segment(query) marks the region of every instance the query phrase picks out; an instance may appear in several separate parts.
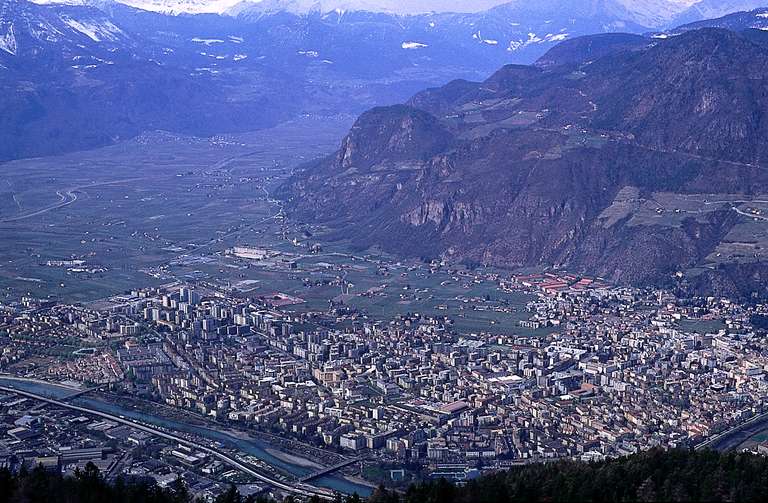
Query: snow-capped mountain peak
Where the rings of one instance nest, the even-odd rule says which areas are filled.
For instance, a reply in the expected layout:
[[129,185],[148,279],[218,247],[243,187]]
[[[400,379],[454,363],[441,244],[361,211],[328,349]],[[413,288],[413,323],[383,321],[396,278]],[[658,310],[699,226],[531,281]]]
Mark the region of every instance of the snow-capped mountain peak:
[[655,27],[665,25],[673,20],[700,0],[617,0],[617,2],[633,16],[633,20],[644,26]]
[[[115,2],[146,11],[175,15],[182,14],[218,14],[235,13],[252,8],[261,8],[271,11],[283,10],[295,13],[305,13],[319,10],[325,13],[337,11],[358,11],[385,12],[399,14],[413,14],[444,11],[457,12],[479,12],[503,3],[509,0],[112,0]],[[80,5],[92,4],[95,0],[30,0],[31,2],[43,5],[53,4]]]
[[139,9],[154,12],[169,14],[225,14],[242,0],[117,0],[121,3]]
[[[117,3],[123,4],[138,9],[147,11],[173,15],[184,14],[223,14],[243,0],[113,0]],[[92,0],[28,0],[39,5],[49,5],[53,4],[70,5],[90,5],[96,3]]]
[[407,15],[437,12],[477,13],[503,4],[511,10],[531,11],[549,9],[555,12],[578,9],[591,12],[595,15],[606,14],[622,17],[626,21],[651,28],[668,26],[681,20],[688,21],[723,15],[740,10],[751,10],[766,0],[28,0],[38,4],[93,5],[115,2],[142,10],[170,15],[189,14],[221,14],[236,15],[246,12],[273,12],[284,11],[299,14],[319,11],[325,13],[363,11]]

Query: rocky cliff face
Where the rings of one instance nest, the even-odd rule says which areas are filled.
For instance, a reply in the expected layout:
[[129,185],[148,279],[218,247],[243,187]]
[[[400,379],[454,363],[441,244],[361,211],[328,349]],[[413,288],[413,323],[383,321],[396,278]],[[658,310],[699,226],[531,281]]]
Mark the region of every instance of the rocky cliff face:
[[758,280],[734,282],[736,275],[760,278],[764,251],[763,193],[768,192],[768,174],[762,165],[768,144],[765,127],[768,109],[768,54],[758,35],[706,29],[665,40],[626,38],[575,40],[545,56],[536,67],[508,66],[483,83],[460,81],[416,95],[407,105],[374,110],[361,117],[335,156],[307,167],[282,189],[296,217],[330,224],[363,248],[375,244],[393,252],[507,266],[553,265],[600,275],[618,282],[641,284],[675,279],[701,291],[766,295]]

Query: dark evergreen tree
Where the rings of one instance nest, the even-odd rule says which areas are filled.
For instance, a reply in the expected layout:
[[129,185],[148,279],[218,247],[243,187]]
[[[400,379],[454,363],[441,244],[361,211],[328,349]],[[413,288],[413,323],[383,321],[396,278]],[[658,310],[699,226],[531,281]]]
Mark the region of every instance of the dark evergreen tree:
[[231,485],[229,489],[224,493],[223,493],[216,498],[215,503],[242,503],[242,497],[235,485]]

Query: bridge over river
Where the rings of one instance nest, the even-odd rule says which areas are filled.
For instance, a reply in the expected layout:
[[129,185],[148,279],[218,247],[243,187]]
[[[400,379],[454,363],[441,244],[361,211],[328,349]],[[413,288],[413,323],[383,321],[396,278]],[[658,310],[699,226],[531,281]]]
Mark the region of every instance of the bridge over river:
[[323,468],[317,471],[300,478],[300,482],[305,483],[315,479],[332,473],[347,466],[351,465],[360,461],[362,461],[362,458],[355,458],[351,459],[347,459],[332,466]]

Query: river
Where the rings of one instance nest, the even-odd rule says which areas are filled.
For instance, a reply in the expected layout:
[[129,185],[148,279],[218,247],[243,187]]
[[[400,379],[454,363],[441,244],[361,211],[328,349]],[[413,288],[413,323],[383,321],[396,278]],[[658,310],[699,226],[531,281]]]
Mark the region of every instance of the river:
[[[93,398],[80,397],[70,403],[106,413],[131,419],[172,430],[193,434],[206,439],[219,442],[229,447],[251,455],[282,471],[299,476],[304,476],[314,471],[314,469],[282,460],[269,453],[268,449],[279,449],[260,439],[241,439],[226,433],[205,427],[184,423],[177,420],[155,416],[120,406],[116,404]],[[0,377],[0,385],[60,400],[78,390],[51,383],[18,379],[7,377]],[[371,487],[355,483],[339,476],[329,475],[312,480],[311,484],[327,488],[346,494],[357,493],[362,496],[369,496],[372,491]]]

